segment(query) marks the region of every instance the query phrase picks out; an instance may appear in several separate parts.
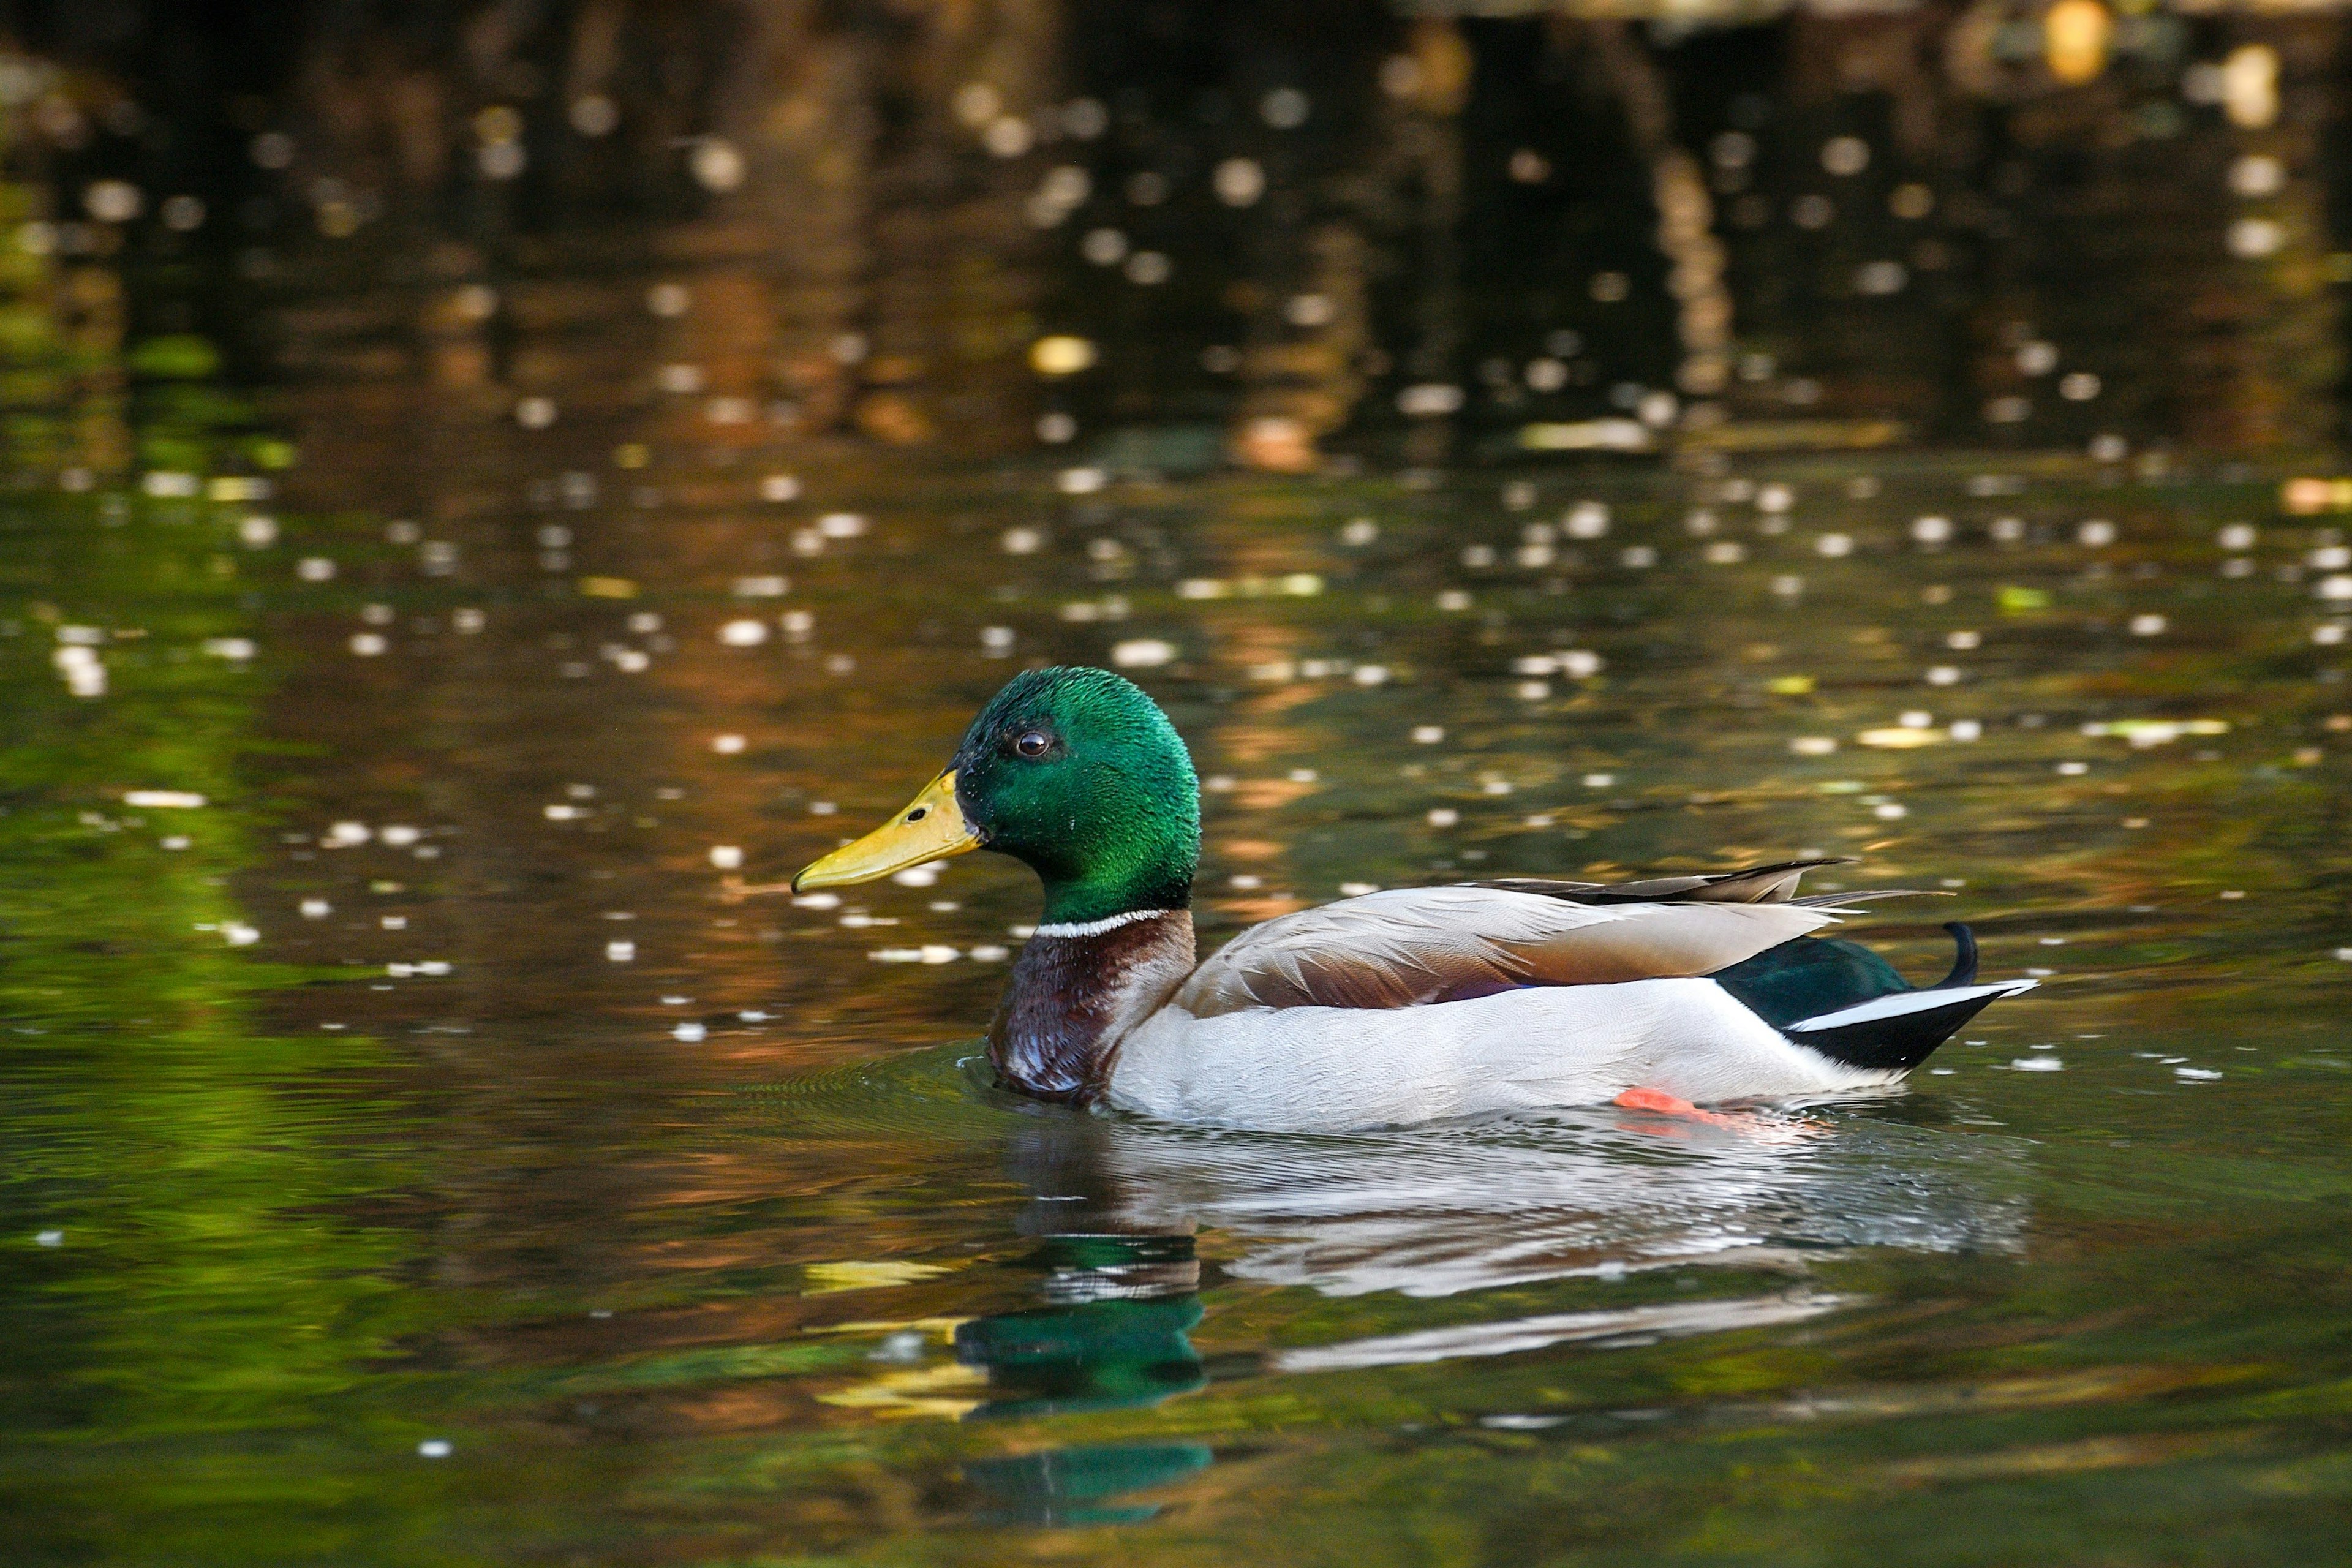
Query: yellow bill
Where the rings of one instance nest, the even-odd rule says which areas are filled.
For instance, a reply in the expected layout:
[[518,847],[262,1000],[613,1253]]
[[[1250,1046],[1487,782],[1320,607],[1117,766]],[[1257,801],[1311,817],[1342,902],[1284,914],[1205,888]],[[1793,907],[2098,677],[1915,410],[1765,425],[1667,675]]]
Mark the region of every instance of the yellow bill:
[[909,868],[966,853],[980,847],[980,839],[965,819],[955,796],[956,773],[951,769],[939,775],[889,821],[860,838],[820,858],[795,875],[791,887],[796,892],[868,882]]

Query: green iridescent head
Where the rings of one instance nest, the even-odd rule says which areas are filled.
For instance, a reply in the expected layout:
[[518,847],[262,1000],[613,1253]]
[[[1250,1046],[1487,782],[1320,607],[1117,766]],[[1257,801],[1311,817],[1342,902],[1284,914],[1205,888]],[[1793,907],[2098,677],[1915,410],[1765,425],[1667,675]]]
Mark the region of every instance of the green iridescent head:
[[1056,668],[1017,675],[973,721],[950,765],[888,823],[805,868],[793,882],[802,890],[867,881],[918,864],[983,847],[1012,856],[1036,869],[1045,886],[1046,922],[1081,923],[1136,910],[1187,908],[1200,849],[1199,789],[1189,754],[1172,725],[1148,695],[1124,678],[1093,668]]
[[1019,858],[1037,871],[1045,885],[1048,922],[1088,921],[1135,910],[1185,908],[1199,859],[1200,819],[1197,781],[1187,749],[1164,713],[1139,688],[1116,674],[1085,667],[1025,672],[1010,681],[972,721],[952,762],[957,801],[983,847]]

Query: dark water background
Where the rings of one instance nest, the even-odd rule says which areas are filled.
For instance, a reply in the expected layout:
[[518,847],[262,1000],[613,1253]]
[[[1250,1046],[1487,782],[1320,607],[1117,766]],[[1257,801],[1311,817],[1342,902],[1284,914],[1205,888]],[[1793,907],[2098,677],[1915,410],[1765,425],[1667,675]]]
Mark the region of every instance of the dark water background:
[[[2347,854],[2352,484],[2339,474],[2345,36],[2334,13],[1695,10],[1670,21],[1380,6],[656,5],[10,7],[0,314],[0,1432],[7,1561],[32,1563],[2339,1563],[2352,1530]],[[1989,975],[2042,974],[1890,1096],[1770,1110],[1763,1137],[1610,1110],[1323,1139],[1208,1133],[1040,1108],[996,1093],[971,1058],[1034,890],[989,857],[834,898],[792,899],[783,879],[910,794],[1009,672],[1045,660],[1118,664],[1168,705],[1207,779],[1203,938],[1356,887],[1508,874],[1618,875],[1839,853],[1826,885],[1932,888],[1851,927],[1922,979],[1947,964],[1946,918],[1977,926]]]

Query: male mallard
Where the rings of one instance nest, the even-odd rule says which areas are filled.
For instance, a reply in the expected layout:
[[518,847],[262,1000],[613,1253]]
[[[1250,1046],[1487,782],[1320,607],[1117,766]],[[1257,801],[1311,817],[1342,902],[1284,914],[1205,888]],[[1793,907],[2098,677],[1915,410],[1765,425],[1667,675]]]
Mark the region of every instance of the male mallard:
[[1832,922],[1842,896],[1791,899],[1807,861],[1614,885],[1517,879],[1376,892],[1275,919],[1244,931],[1205,962],[1197,962],[1189,901],[1200,849],[1197,780],[1183,742],[1157,704],[1127,679],[1096,668],[1027,671],[1008,683],[972,722],[950,765],[887,824],[802,870],[794,890],[852,885],[983,847],[1026,862],[1044,881],[1044,920],[1020,955],[990,1032],[990,1058],[1004,1083],[1044,1099],[1114,1107],[1176,1121],[1267,1130],[1341,1130],[1495,1111],[1607,1102],[1656,1105],[1811,1094],[1896,1082],[1990,1000],[2032,988],[2032,980],[1974,984],[1975,942],[1955,924],[1959,962],[1937,986],[1917,991],[1863,947],[1806,934]]

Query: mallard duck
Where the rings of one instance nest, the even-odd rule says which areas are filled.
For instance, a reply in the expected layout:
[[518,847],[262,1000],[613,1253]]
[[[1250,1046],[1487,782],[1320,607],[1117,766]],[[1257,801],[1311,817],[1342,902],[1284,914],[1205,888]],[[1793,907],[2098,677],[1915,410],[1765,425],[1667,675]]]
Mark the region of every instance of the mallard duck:
[[989,1057],[1003,1083],[1040,1099],[1111,1108],[1178,1122],[1272,1131],[1339,1130],[1613,1101],[1661,1110],[1883,1086],[1898,1080],[1989,1002],[2032,988],[2030,979],[1974,984],[1975,945],[1965,926],[1950,925],[1960,955],[1944,981],[1918,990],[1858,944],[1812,936],[1861,895],[1794,896],[1809,860],[1617,884],[1519,879],[1373,892],[1264,921],[1199,961],[1189,904],[1201,847],[1197,779],[1182,739],[1148,694],[1100,668],[1056,668],[1019,674],[975,718],[948,766],[886,824],[801,870],[794,891],[854,885],[979,848],[1012,856],[1038,872],[1045,903],[990,1028]]

